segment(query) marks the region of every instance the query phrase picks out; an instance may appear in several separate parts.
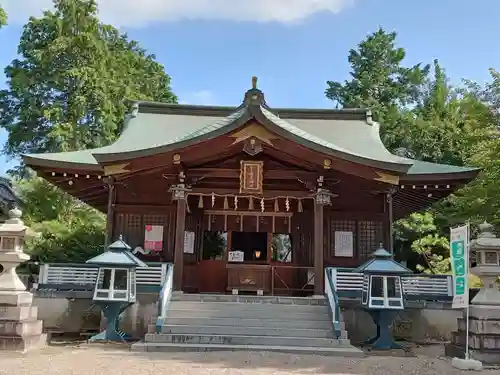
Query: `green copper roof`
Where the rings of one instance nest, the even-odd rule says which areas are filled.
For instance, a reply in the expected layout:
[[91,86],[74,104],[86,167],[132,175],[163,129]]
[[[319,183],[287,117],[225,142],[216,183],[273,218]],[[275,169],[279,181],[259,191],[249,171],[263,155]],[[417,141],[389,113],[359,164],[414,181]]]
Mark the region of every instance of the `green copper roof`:
[[[248,105],[243,105],[238,108],[176,105],[155,103],[139,103],[139,111],[134,115],[128,117],[125,128],[119,138],[111,145],[95,149],[61,153],[32,154],[23,156],[26,165],[68,168],[87,170],[103,170],[98,162],[124,160],[169,151],[234,131],[240,122],[250,115]],[[281,109],[271,110],[265,105],[254,106],[262,117],[272,125],[274,131],[306,146],[325,153],[384,169],[405,173],[409,176],[455,173],[474,172],[475,168],[465,168],[417,161],[391,154],[385,147],[380,138],[378,124],[370,121],[367,112],[362,110],[299,110]]]
[[470,172],[479,171],[479,168],[469,167],[462,167],[443,164],[434,163],[407,159],[412,161],[414,165],[412,165],[407,173],[410,175],[438,174],[457,173],[466,172]]
[[122,235],[118,240],[108,246],[107,251],[92,258],[86,261],[85,263],[106,266],[104,265],[115,267],[149,267],[144,262],[139,259],[130,252],[131,249],[130,246],[123,241]]
[[358,273],[381,274],[387,274],[400,275],[414,273],[410,270],[399,263],[392,259],[392,255],[387,251],[381,247],[372,254],[372,258],[367,261],[353,271]]
[[318,145],[328,149],[359,157],[369,161],[380,161],[392,164],[398,164],[408,166],[412,166],[412,161],[392,154],[384,146],[379,136],[378,129],[378,125],[370,125],[366,121],[357,120],[359,121],[347,120],[342,121],[336,120],[284,120],[274,114],[265,108],[261,108],[264,115],[271,121],[290,133],[307,142],[309,146]]

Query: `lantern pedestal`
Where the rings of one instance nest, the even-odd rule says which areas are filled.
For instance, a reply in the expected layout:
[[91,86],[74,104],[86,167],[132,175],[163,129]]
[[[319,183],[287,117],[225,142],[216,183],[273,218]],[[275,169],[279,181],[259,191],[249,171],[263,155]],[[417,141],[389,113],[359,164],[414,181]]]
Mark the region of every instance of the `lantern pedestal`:
[[377,332],[376,336],[365,342],[365,344],[371,345],[373,349],[383,350],[392,349],[400,349],[403,347],[395,342],[394,341],[390,329],[390,327],[399,311],[364,309],[369,313],[377,327]]
[[9,219],[4,223],[0,225],[0,341],[0,350],[26,351],[44,346],[47,340],[46,335],[42,333],[42,321],[37,319],[37,307],[32,305],[32,294],[26,291],[26,287],[19,278],[16,272],[16,267],[31,258],[23,252],[23,244],[27,228],[21,220],[21,211],[14,209],[9,212]]
[[125,341],[131,337],[119,328],[120,321],[120,317],[123,312],[133,304],[132,302],[109,302],[99,301],[95,304],[99,306],[106,320],[105,330],[96,335],[92,336],[89,340],[89,342],[102,341]]
[[500,306],[500,290],[496,283],[497,280],[500,274],[500,267],[498,267],[498,271],[493,274],[494,275],[479,272],[477,269],[481,267],[475,267],[476,269],[472,269],[471,271],[480,278],[484,285],[470,303],[473,305],[485,305],[490,306],[495,305]]

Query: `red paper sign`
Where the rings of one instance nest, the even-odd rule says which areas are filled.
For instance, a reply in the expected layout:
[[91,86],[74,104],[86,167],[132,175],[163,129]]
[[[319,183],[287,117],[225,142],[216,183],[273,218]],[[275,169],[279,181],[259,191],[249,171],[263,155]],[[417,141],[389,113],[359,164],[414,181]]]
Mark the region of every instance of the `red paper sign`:
[[163,226],[155,225],[145,225],[145,234],[144,249],[147,250],[158,252],[162,251],[163,245]]

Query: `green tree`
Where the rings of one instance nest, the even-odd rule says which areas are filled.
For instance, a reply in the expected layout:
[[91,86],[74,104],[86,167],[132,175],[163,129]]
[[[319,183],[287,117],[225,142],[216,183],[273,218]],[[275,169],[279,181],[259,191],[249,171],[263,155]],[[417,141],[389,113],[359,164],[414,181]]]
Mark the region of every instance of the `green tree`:
[[492,69],[490,72],[492,80],[484,86],[480,86],[470,81],[466,81],[465,95],[480,102],[483,107],[481,119],[488,133],[486,137],[482,137],[470,151],[467,162],[482,168],[482,172],[477,179],[453,196],[454,208],[464,216],[475,222],[487,220],[500,229],[500,187],[498,183],[500,179],[500,138],[498,134],[498,124],[500,124],[500,73]]
[[130,40],[113,27],[100,22],[97,16],[97,6],[95,0],[54,0],[54,11],[46,11],[41,18],[31,18],[24,28],[18,48],[20,58],[14,60],[5,70],[7,77],[7,89],[0,91],[0,125],[8,131],[8,139],[4,149],[7,156],[16,157],[22,153],[45,152],[56,152],[103,146],[113,141],[122,129],[124,117],[129,108],[123,98],[175,102],[176,98],[170,88],[170,78],[158,62],[135,42]]
[[63,193],[59,189],[40,178],[17,180],[17,189],[24,204],[23,218],[26,224],[39,235],[27,241],[27,251],[36,259],[43,262],[84,262],[90,258],[102,252],[103,248],[105,231],[105,219],[103,214]]
[[3,25],[4,27],[7,23],[7,17],[6,13],[0,5],[0,29]]
[[[176,102],[177,98],[170,89],[170,78],[158,62],[135,42],[112,26],[101,23],[97,16],[96,0],[54,0],[54,10],[45,12],[41,18],[31,18],[24,27],[18,49],[20,56],[6,68],[7,88],[0,92],[0,126],[8,131],[8,139],[3,151],[9,156],[16,157],[23,153],[58,152],[103,146],[115,140],[122,129],[125,116],[129,109],[123,98],[169,102]],[[31,253],[43,261],[62,261],[81,262],[101,251],[104,243],[105,225],[103,216],[42,180],[31,177],[29,172],[22,168],[21,175],[26,178],[18,182],[25,204],[25,222],[42,235],[28,244]]]
[[406,260],[411,268],[428,273],[441,274],[449,272],[450,268],[449,257],[449,242],[447,237],[442,236],[439,229],[434,222],[434,218],[430,212],[423,213],[413,213],[408,218],[400,220],[394,224],[395,240],[395,246],[399,260]]
[[500,191],[494,181],[500,178],[500,163],[497,155],[500,148],[497,126],[500,112],[500,77],[492,71],[493,82],[485,87],[467,81],[466,89],[458,89],[450,85],[444,70],[436,60],[431,73],[431,66],[418,64],[409,68],[403,66],[405,50],[396,46],[396,35],[380,29],[359,44],[358,49],[350,51],[349,57],[352,78],[344,83],[328,82],[326,96],[344,107],[368,107],[372,109],[376,120],[380,122],[383,142],[391,150],[419,160],[456,165],[474,165],[484,167],[484,172],[478,180],[432,208],[431,211],[413,216],[396,223],[396,247],[400,259],[408,259],[414,268],[441,272],[448,268],[446,240],[450,226],[467,221],[494,217],[498,219]]
[[405,137],[405,147],[419,160],[462,166],[468,164],[473,150],[476,145],[490,138],[492,127],[488,108],[477,98],[456,88],[450,86],[444,70],[436,59],[433,66],[433,73],[426,80],[417,103],[411,110],[407,110],[405,125],[401,130]]
[[404,49],[396,46],[397,33],[393,32],[389,33],[381,28],[375,32],[371,34],[354,49],[349,52],[348,60],[351,66],[351,79],[341,82],[327,81],[326,97],[344,108],[370,108],[375,120],[382,124],[382,134],[384,142],[389,149],[401,148],[403,138],[400,131],[402,120],[400,109],[405,106],[412,105],[417,101],[429,71],[429,66],[420,64],[409,67],[403,65],[406,53]]

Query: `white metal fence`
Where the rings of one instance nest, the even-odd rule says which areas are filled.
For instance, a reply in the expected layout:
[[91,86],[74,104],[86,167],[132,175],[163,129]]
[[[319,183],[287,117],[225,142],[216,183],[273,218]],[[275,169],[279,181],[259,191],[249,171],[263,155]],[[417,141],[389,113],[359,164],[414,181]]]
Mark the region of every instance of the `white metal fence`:
[[[40,267],[38,279],[38,284],[69,284],[82,285],[95,284],[98,272],[98,268],[93,266],[58,264],[45,264]],[[163,263],[164,264],[152,265],[148,267],[140,267],[136,269],[136,279],[137,285],[161,286],[166,278],[167,264]]]
[[[406,295],[420,295],[453,296],[452,278],[451,275],[412,275],[402,277],[403,290]],[[363,274],[349,271],[349,270],[333,268],[331,269],[335,290],[338,292],[352,292],[361,291],[363,286]]]

